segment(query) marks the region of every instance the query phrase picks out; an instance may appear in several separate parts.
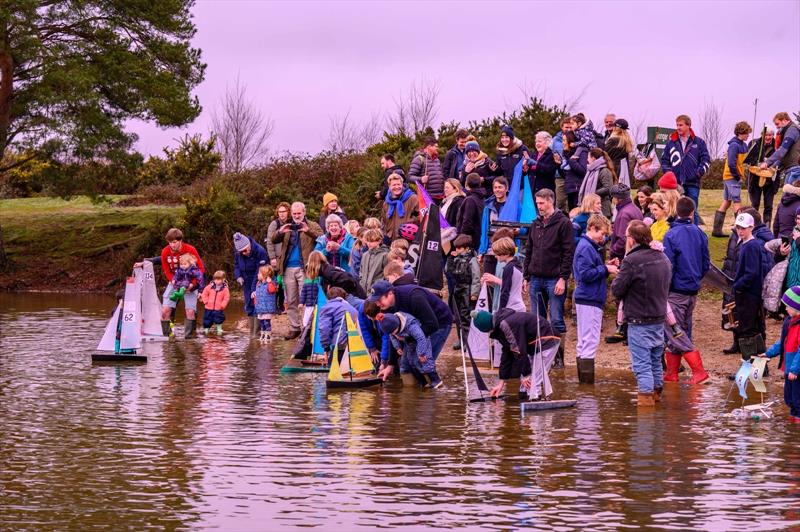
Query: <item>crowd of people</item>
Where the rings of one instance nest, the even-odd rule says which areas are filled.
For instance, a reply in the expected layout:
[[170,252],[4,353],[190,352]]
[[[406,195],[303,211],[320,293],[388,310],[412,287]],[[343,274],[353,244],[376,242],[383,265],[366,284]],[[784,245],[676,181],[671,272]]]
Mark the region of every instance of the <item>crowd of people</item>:
[[[600,132],[581,113],[563,120],[559,132],[537,132],[532,150],[505,124],[491,159],[469,132],[460,129],[442,162],[436,138],[426,138],[405,171],[390,153],[382,156],[383,186],[374,196],[382,204],[380,218],[349,220],[335,193],[324,193],[318,222],[307,217],[304,203],[279,203],[264,235],[233,234],[235,281],[242,289],[252,337],[271,340],[271,318],[285,312],[289,321],[285,340],[298,339],[305,324],[303,311],[317,305],[320,288],[329,299],[320,312],[321,333],[327,357],[332,353],[346,313],[356,319],[379,376],[385,379],[398,372],[405,382],[438,389],[443,384],[435,364],[455,323],[459,349],[473,326],[501,344],[499,382],[491,394],[504,394],[506,380],[521,378],[521,395],[536,400],[544,371],[564,367],[567,299],[578,330],[575,357],[579,381],[591,385],[609,293],[616,310],[617,330],[604,341],[627,344],[638,388],[638,405],[647,407],[659,402],[664,383],[677,382],[684,361],[692,374],[688,382],[699,385],[709,379],[693,335],[693,314],[701,283],[712,267],[707,236],[698,226],[701,182],[712,161],[705,142],[693,132],[691,118],[681,114],[660,158],[636,149],[625,120],[609,113]],[[734,342],[725,353],[739,353],[746,360],[756,356],[779,356],[786,378],[785,395],[793,421],[800,421],[800,390],[796,380],[800,367],[800,199],[800,131],[785,112],[774,115],[775,129],[748,143],[752,128],[745,121],[736,124],[727,152],[724,175],[724,200],[714,217],[713,236],[730,238],[722,270],[730,286],[723,303]],[[168,282],[163,299],[163,333],[171,335],[173,309],[181,298],[186,305],[185,337],[194,336],[198,298],[205,306],[203,333],[220,332],[229,297],[225,272],[215,271],[211,285],[204,286],[204,265],[197,250],[184,241],[180,229],[170,229],[162,255],[145,260],[160,262]],[[408,253],[426,213],[417,191],[423,187],[458,236],[442,245],[442,275],[447,278],[448,297],[418,284]],[[535,199],[536,217],[529,226],[514,229],[497,224],[520,166]],[[764,297],[772,297],[769,311],[788,314],[780,339],[767,349]],[[488,288],[489,310],[473,311],[483,284]],[[726,213],[734,207],[733,234],[724,233]],[[782,185],[783,195],[772,220],[772,203]],[[742,188],[749,193],[751,206],[742,208]],[[535,352],[544,364],[530,362]]]

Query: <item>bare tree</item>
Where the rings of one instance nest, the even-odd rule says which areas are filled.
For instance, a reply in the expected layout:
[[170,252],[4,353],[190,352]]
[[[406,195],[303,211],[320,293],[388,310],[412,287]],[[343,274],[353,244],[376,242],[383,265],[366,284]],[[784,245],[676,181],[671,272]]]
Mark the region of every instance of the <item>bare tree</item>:
[[648,116],[646,113],[640,116],[636,121],[631,121],[629,125],[630,133],[633,140],[636,145],[643,144],[647,141],[647,126]]
[[387,124],[392,132],[410,135],[424,130],[429,127],[433,128],[436,119],[438,115],[438,98],[440,91],[439,82],[430,82],[424,79],[413,82],[406,97],[402,94],[395,101],[395,112],[387,117]]
[[725,135],[722,123],[722,116],[723,108],[717,105],[713,100],[706,101],[700,118],[700,135],[705,141],[711,158],[715,159],[721,156],[724,145]]
[[379,141],[382,131],[382,125],[379,115],[372,114],[370,118],[363,126],[359,126],[350,119],[350,113],[349,111],[343,116],[335,116],[330,119],[331,126],[328,139],[327,146],[329,150],[336,153],[353,152],[360,152]]
[[237,173],[251,166],[262,163],[266,160],[269,150],[268,142],[274,130],[274,121],[254,105],[247,97],[247,88],[237,77],[232,87],[227,87],[226,92],[212,116],[212,127],[218,143],[218,148],[222,156],[222,165],[225,171]]

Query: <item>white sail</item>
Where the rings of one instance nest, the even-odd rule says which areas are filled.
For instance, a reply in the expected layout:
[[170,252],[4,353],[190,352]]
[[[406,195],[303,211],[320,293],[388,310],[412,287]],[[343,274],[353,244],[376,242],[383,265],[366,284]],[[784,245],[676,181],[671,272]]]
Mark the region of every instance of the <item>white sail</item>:
[[125,293],[122,311],[122,321],[120,341],[120,349],[137,349],[141,348],[141,285],[135,277],[128,277],[125,288]]
[[341,355],[341,361],[339,365],[340,369],[340,372],[343,377],[349,376],[351,372],[349,356],[349,349],[346,347],[344,351]]
[[154,336],[160,339],[167,339],[163,335],[160,322],[161,318],[161,306],[157,292],[153,264],[148,261],[144,261],[143,268],[135,270],[135,275],[141,278],[141,299],[142,321],[142,335],[147,337]]
[[98,351],[115,351],[117,326],[120,312],[121,312],[121,302],[119,302],[112,316],[109,320],[107,324],[103,335],[97,348]]
[[[476,361],[490,361],[489,335],[477,329],[471,320],[467,341],[469,345],[470,350],[473,357]],[[487,285],[482,282],[481,290],[474,310],[490,312],[488,300]]]

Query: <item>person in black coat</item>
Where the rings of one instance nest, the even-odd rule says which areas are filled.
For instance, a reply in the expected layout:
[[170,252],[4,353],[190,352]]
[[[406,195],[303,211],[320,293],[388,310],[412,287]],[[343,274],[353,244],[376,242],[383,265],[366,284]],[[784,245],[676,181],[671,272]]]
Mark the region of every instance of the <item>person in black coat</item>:
[[479,144],[475,138],[470,135],[465,145],[465,158],[464,163],[459,172],[459,181],[465,186],[467,174],[475,173],[480,175],[483,180],[482,185],[485,190],[491,190],[495,173],[498,169],[497,164],[488,157],[486,153],[482,152]]
[[[758,210],[760,208],[762,196],[764,201],[763,219],[765,224],[770,225],[774,198],[780,187],[780,179],[767,179],[763,186],[760,186],[760,177],[749,173],[749,180],[747,188],[751,203],[754,209]],[[762,137],[752,141],[749,148],[748,153],[744,160],[745,167],[753,165],[757,165],[763,162],[774,153],[775,149],[774,144],[774,131],[767,129]]]
[[791,236],[796,223],[797,216],[800,215],[800,195],[788,192],[784,192],[778,207],[775,218],[773,222],[773,233],[776,238],[783,236]]
[[477,250],[480,245],[481,237],[481,230],[483,211],[485,207],[485,200],[486,194],[485,190],[481,185],[482,179],[478,174],[472,173],[467,176],[466,183],[466,196],[461,204],[456,221],[457,234],[464,234],[469,235],[472,239],[472,249]]
[[530,182],[531,189],[534,194],[540,190],[546,188],[555,192],[555,181],[556,175],[560,162],[560,155],[558,163],[556,162],[554,153],[551,148],[552,141],[552,137],[549,133],[541,131],[537,133],[535,137],[535,150],[529,162],[528,178]]

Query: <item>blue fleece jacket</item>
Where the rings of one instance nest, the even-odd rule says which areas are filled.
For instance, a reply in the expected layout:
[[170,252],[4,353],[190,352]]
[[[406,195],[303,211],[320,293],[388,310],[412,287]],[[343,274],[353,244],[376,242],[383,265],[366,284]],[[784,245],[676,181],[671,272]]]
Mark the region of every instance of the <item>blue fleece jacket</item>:
[[583,236],[578,240],[573,261],[573,276],[576,283],[574,293],[575,303],[579,305],[585,305],[603,308],[605,304],[607,295],[607,284],[608,270],[604,263],[600,252],[601,248],[587,236]]
[[664,252],[672,264],[672,279],[669,291],[687,295],[696,295],[700,288],[701,282],[710,267],[710,256],[707,235],[688,218],[680,218],[675,220],[663,239]]
[[738,258],[737,270],[733,285],[733,289],[738,292],[746,292],[760,297],[762,293],[763,281],[767,274],[774,264],[772,255],[765,248],[763,242],[756,238],[753,238],[741,245]]
[[249,292],[255,290],[257,282],[257,274],[260,266],[269,264],[269,259],[268,254],[265,248],[256,242],[253,238],[248,236],[250,244],[250,254],[246,257],[240,253],[234,250],[234,279],[242,278],[245,280],[244,289]]
[[676,131],[671,135],[663,151],[661,159],[661,165],[664,172],[671,171],[675,174],[679,184],[699,186],[703,175],[708,171],[711,160],[705,141],[697,136],[690,130],[685,150]]
[[327,259],[329,264],[342,269],[347,272],[350,272],[350,256],[355,240],[353,236],[346,232],[343,239],[340,243],[339,249],[334,253],[327,251],[326,247],[330,237],[327,232],[317,238],[314,250],[322,253]]

